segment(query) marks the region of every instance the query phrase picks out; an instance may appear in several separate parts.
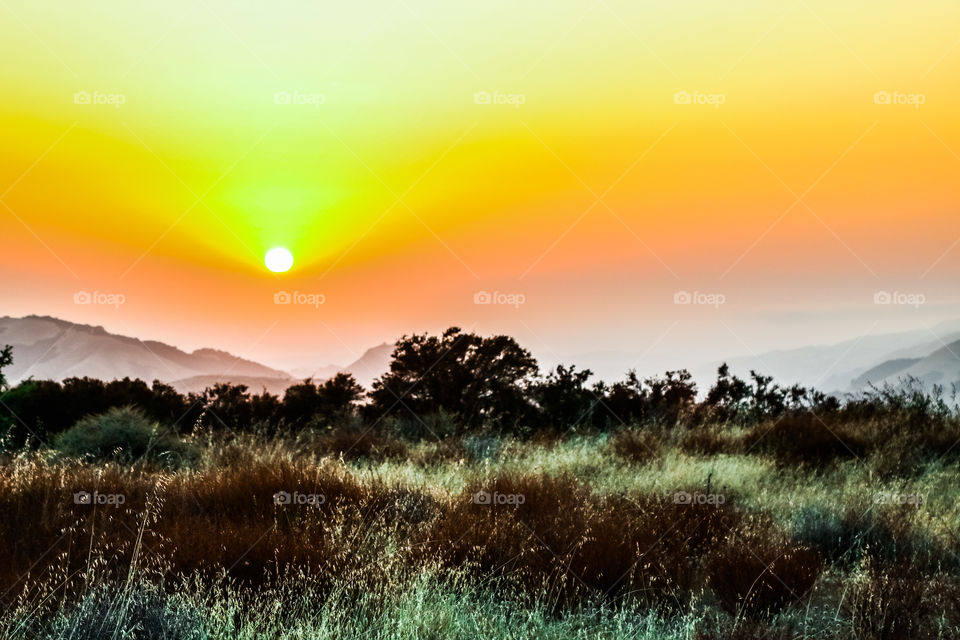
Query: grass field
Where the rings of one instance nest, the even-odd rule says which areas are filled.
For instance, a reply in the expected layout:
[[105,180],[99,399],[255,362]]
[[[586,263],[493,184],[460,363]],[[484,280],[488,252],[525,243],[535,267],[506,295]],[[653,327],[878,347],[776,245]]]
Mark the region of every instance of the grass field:
[[[960,558],[956,554],[960,509],[957,460],[928,454],[905,470],[897,461],[914,458],[890,442],[812,464],[788,457],[776,437],[778,423],[747,428],[641,429],[605,434],[517,439],[485,434],[415,442],[378,434],[272,436],[195,434],[181,439],[188,463],[83,461],[48,450],[8,452],[0,471],[0,587],[5,608],[0,629],[1,638],[497,638],[956,638],[960,632]],[[864,429],[847,428],[845,441],[867,442]],[[801,448],[803,430],[794,426],[793,446]]]

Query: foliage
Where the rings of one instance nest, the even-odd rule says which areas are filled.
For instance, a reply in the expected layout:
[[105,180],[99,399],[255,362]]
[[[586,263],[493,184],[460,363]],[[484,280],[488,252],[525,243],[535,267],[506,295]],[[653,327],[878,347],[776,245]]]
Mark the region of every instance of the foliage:
[[0,351],[0,393],[4,392],[7,388],[7,383],[3,373],[3,368],[7,367],[13,364],[13,357],[12,352],[14,348],[10,345],[5,345]]
[[538,419],[535,426],[541,429],[561,432],[574,430],[593,423],[592,416],[598,402],[598,396],[585,384],[592,374],[589,369],[577,371],[575,366],[558,365],[554,370],[550,371],[545,378],[536,382],[530,387],[529,395],[538,410]]
[[75,425],[55,438],[54,445],[61,455],[96,461],[117,460],[128,462],[143,459],[153,460],[174,467],[187,463],[196,456],[196,452],[167,429],[160,428],[156,423],[152,423],[138,410],[128,407],[110,409],[104,413],[83,418]]
[[351,374],[338,373],[334,377],[315,385],[310,378],[287,389],[282,401],[279,413],[286,427],[302,428],[316,422],[331,424],[342,421],[355,413],[364,394],[364,390]]
[[452,327],[438,337],[425,334],[402,337],[396,344],[388,372],[374,382],[366,414],[371,423],[390,415],[408,415],[421,416],[445,412],[455,415],[460,423],[469,428],[488,426],[503,428],[517,427],[529,407],[523,391],[537,370],[536,362],[527,350],[520,347],[513,338],[506,336],[483,337]]
[[31,439],[35,446],[47,445],[54,436],[70,427],[85,416],[104,412],[114,407],[135,406],[151,419],[169,425],[182,424],[189,407],[188,400],[170,386],[155,380],[151,386],[140,380],[123,379],[106,382],[89,378],[68,378],[61,383],[45,380],[31,380],[23,381],[3,395],[3,401],[10,417],[7,436],[13,446],[21,446]]

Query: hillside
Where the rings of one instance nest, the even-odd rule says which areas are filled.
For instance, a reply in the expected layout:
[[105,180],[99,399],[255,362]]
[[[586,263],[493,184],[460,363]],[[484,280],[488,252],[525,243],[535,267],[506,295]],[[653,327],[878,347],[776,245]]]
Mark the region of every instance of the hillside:
[[47,316],[29,316],[18,318],[0,317],[0,344],[11,344],[14,349],[14,363],[8,370],[9,380],[14,383],[27,378],[61,380],[66,378],[87,376],[107,380],[127,377],[170,382],[203,375],[213,375],[226,378],[247,377],[290,380],[290,376],[285,372],[214,349],[199,349],[189,353],[165,343],[108,333],[103,327],[79,324]]

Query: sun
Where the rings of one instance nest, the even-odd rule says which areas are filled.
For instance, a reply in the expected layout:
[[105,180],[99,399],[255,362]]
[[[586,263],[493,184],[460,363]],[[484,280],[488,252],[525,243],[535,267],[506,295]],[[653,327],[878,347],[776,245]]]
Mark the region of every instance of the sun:
[[294,261],[292,253],[287,249],[283,247],[276,247],[269,250],[266,254],[264,259],[265,265],[271,272],[280,273],[288,271],[292,266]]

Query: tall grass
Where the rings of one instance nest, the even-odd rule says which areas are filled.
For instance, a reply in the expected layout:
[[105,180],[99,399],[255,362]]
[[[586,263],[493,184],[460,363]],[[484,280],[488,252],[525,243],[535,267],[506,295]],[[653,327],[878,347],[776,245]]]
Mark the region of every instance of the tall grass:
[[[838,456],[826,465],[787,461],[773,448],[742,449],[753,427],[712,433],[726,453],[698,454],[681,430],[522,441],[490,436],[414,442],[395,441],[382,434],[354,446],[344,434],[303,434],[296,438],[194,434],[183,442],[199,454],[176,468],[148,458],[68,459],[58,452],[8,454],[0,467],[0,594],[0,639],[389,638],[851,638],[956,637],[960,632],[960,559],[955,557],[960,506],[956,462],[931,461],[909,474],[889,473],[870,462]],[[884,614],[894,609],[911,621],[892,625]],[[877,501],[877,495],[922,499]]]

